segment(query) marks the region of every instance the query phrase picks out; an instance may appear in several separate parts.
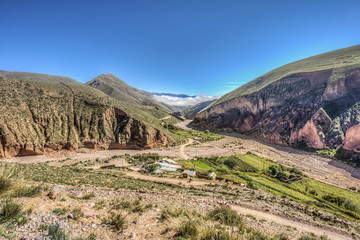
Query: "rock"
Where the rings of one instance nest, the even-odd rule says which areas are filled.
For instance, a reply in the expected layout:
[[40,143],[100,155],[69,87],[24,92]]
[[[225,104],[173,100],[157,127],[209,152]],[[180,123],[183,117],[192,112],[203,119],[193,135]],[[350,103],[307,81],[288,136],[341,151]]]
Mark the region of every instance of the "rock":
[[136,233],[132,232],[130,236],[130,239],[136,239]]
[[61,199],[66,197],[67,193],[67,187],[64,185],[56,185],[52,187],[50,191],[47,195],[51,200],[61,200]]

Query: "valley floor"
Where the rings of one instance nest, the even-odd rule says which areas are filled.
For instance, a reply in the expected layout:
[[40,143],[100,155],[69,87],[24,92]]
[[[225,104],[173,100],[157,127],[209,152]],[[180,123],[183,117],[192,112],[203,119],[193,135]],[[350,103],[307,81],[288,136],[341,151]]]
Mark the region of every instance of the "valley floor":
[[[46,226],[57,223],[73,237],[88,236],[93,233],[100,239],[173,239],[179,226],[183,222],[198,215],[205,216],[213,209],[220,206],[230,206],[244,217],[245,224],[253,229],[273,237],[283,232],[289,239],[296,239],[304,234],[313,233],[319,236],[325,234],[332,240],[350,239],[357,234],[339,225],[316,220],[314,216],[310,215],[305,205],[293,201],[259,189],[255,191],[242,186],[219,183],[214,184],[214,181],[195,179],[190,183],[185,179],[170,177],[159,177],[146,175],[131,171],[99,169],[105,159],[126,154],[133,155],[147,153],[156,153],[162,156],[175,157],[179,159],[190,159],[200,156],[228,156],[250,152],[288,166],[298,168],[312,178],[343,188],[355,187],[360,189],[360,170],[347,165],[337,160],[281,146],[268,144],[239,134],[231,134],[220,140],[201,144],[191,139],[184,145],[150,150],[113,150],[96,152],[86,149],[82,149],[76,153],[65,152],[50,156],[32,156],[4,159],[2,162],[23,163],[20,172],[33,184],[44,182],[49,188],[55,184],[66,184],[74,178],[75,186],[68,186],[68,197],[60,201],[54,201],[45,196],[46,191],[32,198],[24,197],[16,198],[24,209],[34,209],[28,216],[28,222],[17,228],[15,232],[7,232],[8,236],[12,236],[16,239],[45,239],[48,232],[41,228],[42,224]],[[119,211],[113,204],[120,199],[130,201],[141,200],[140,212],[121,206],[120,213],[126,216],[126,229],[120,233],[114,233],[105,218],[113,211]],[[173,209],[183,208],[188,212],[162,219],[165,209]],[[68,216],[71,209],[80,208],[84,214],[78,221]],[[122,166],[129,165],[123,158],[114,158],[111,163]],[[358,227],[358,222],[349,223],[352,229]],[[64,209],[64,214],[55,213],[54,209]],[[72,171],[77,168],[75,175],[65,175]],[[178,125],[187,129],[186,121]],[[202,217],[196,217],[200,221],[209,221]],[[194,216],[188,213],[192,211],[198,212]],[[47,163],[38,165],[33,163]],[[92,197],[85,198],[86,194]],[[92,163],[86,166],[86,162]]]
[[[190,142],[181,146],[147,150],[116,150],[94,151],[87,149],[82,149],[76,153],[66,152],[65,153],[51,156],[41,155],[35,156],[15,157],[2,160],[7,162],[28,163],[36,163],[69,158],[80,160],[94,159],[98,158],[102,159],[116,155],[121,155],[128,154],[133,155],[147,153],[156,153],[163,156],[176,157],[180,159],[189,159],[200,156],[202,157],[211,156],[228,156],[236,154],[243,154],[250,151],[259,156],[270,159],[285,165],[298,168],[311,177],[317,180],[337,186],[345,188],[353,187],[360,188],[360,168],[355,168],[331,157],[324,157],[314,153],[305,152],[288,147],[266,143],[260,140],[251,138],[241,134],[232,133],[217,141],[209,142],[201,144],[192,144],[193,140],[189,139]],[[186,124],[190,121],[185,121],[178,124],[178,126],[189,130]]]

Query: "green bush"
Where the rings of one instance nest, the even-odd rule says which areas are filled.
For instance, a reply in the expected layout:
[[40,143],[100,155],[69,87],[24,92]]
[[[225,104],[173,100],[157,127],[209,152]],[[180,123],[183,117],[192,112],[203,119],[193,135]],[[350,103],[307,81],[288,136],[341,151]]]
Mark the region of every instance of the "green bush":
[[226,159],[224,162],[224,163],[228,168],[233,169],[237,166],[237,162],[233,159]]
[[48,233],[49,237],[53,240],[67,240],[68,238],[65,233],[60,227],[59,224],[52,224],[48,226]]
[[127,209],[132,212],[137,212],[142,213],[145,209],[145,208],[142,203],[140,198],[137,199],[132,201],[127,200],[123,198],[119,199],[117,199],[112,201],[110,204],[113,210],[114,209]]
[[301,172],[299,169],[295,168],[291,168],[289,172],[293,174],[295,174],[303,176],[302,170]]
[[260,232],[258,231],[253,231],[249,237],[248,236],[248,240],[269,240],[271,239]]
[[36,186],[24,186],[20,188],[16,189],[12,195],[14,197],[35,197],[41,195],[43,187],[40,185]]
[[81,209],[82,208],[74,208],[71,212],[72,215],[74,220],[79,220],[82,216],[83,218],[84,214]]
[[234,240],[239,239],[233,236],[223,228],[219,225],[217,227],[213,226],[206,226],[204,230],[199,238],[199,240]]
[[12,184],[12,183],[10,179],[3,176],[0,176],[0,194],[1,194],[7,191],[11,188]]
[[355,202],[350,199],[346,199],[345,197],[344,203],[344,205],[343,203],[345,209],[352,211],[356,213],[360,213],[360,209],[359,205],[355,203]]
[[2,199],[1,206],[0,223],[4,223],[15,220],[21,215],[21,209],[20,205],[14,202],[12,198],[4,198],[6,199]]
[[84,200],[88,200],[94,198],[95,196],[95,194],[93,193],[90,193],[86,194],[79,198],[80,199]]
[[274,176],[276,176],[278,172],[278,167],[275,165],[271,165],[269,168],[270,174]]
[[248,181],[246,187],[250,189],[257,190],[258,189],[253,182],[254,181],[249,180],[251,181]]
[[280,171],[276,174],[276,178],[280,179],[284,179],[288,178],[288,174],[287,176],[286,172],[282,171]]
[[108,220],[108,224],[111,225],[114,231],[121,232],[125,229],[127,220],[126,219],[127,217],[120,213],[116,214],[112,212],[111,212],[109,217]]
[[223,206],[222,207],[218,207],[209,212],[207,216],[208,216],[209,219],[213,220],[218,221],[223,224],[230,226],[235,226],[241,228],[244,226],[243,218],[234,210],[229,207]]
[[336,205],[340,206],[344,203],[345,199],[342,197],[337,196],[332,194],[329,194],[322,196],[323,199],[332,203],[336,204]]
[[196,237],[199,233],[199,225],[197,221],[193,220],[188,220],[184,222],[177,228],[176,235],[176,236],[186,238],[192,238]]
[[68,209],[64,207],[65,208],[56,208],[53,210],[53,214],[54,213],[58,215],[65,215],[68,211]]

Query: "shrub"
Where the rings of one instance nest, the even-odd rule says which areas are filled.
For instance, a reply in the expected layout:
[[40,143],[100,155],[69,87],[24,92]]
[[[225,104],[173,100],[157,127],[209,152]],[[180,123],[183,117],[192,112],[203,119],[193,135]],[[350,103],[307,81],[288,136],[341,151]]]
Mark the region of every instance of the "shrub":
[[253,231],[249,237],[248,240],[269,240],[271,239],[265,236],[265,235],[258,231]]
[[0,194],[1,194],[7,191],[11,188],[12,184],[12,183],[10,179],[3,176],[0,176]]
[[253,182],[254,181],[249,180],[251,181],[248,181],[246,187],[250,189],[257,190],[258,189]]
[[233,169],[237,166],[237,162],[233,159],[226,159],[224,162],[224,163],[228,168]]
[[82,216],[83,218],[84,214],[81,209],[82,208],[74,208],[71,212],[72,215],[74,220],[79,220]]
[[283,240],[290,240],[290,239],[287,234],[283,233],[281,233],[274,239]]
[[236,240],[237,238],[233,236],[223,228],[219,226],[216,227],[212,226],[206,226],[204,230],[199,238],[199,240]]
[[316,190],[313,189],[309,191],[309,193],[315,196],[319,195],[318,194]]
[[23,225],[27,223],[29,220],[27,217],[23,216],[20,217],[19,216],[16,220],[16,223],[19,225]]
[[113,230],[114,230],[118,232],[122,232],[125,228],[125,226],[127,221],[126,219],[127,217],[120,213],[116,214],[112,212],[111,212],[108,221],[109,219],[108,224],[112,226]]
[[329,194],[322,196],[323,199],[332,203],[336,204],[336,205],[340,206],[344,203],[345,199],[342,197],[337,196],[332,194]]
[[193,220],[187,220],[187,221],[182,223],[178,228],[176,234],[177,236],[185,238],[191,238],[196,237],[199,233],[199,225],[197,221]]
[[212,220],[219,221],[220,221],[220,223],[231,226],[236,226],[240,228],[242,228],[244,225],[242,217],[234,210],[229,207],[223,206],[222,207],[218,207],[208,213],[208,218]]
[[52,224],[48,226],[48,234],[52,240],[66,240],[67,238],[67,237],[64,231],[60,228],[59,224]]
[[42,191],[42,186],[40,185],[36,186],[24,186],[20,188],[16,189],[12,195],[14,197],[35,197],[40,195]]
[[104,200],[99,201],[95,202],[95,204],[94,208],[97,209],[101,209],[105,208],[106,204]]
[[289,176],[283,171],[279,171],[276,175],[276,178],[281,179],[285,179]]
[[310,235],[304,235],[297,239],[300,240],[328,240],[328,237],[325,235],[321,235],[323,236],[318,237],[315,235],[311,233]]
[[96,240],[96,234],[92,233],[87,237],[87,240]]
[[1,206],[0,223],[3,223],[15,220],[21,215],[21,209],[20,205],[14,202],[12,198],[4,198],[6,199],[2,199]]
[[301,175],[303,175],[302,171],[298,170],[300,169],[295,168],[291,168],[290,171],[290,173]]
[[65,208],[56,208],[53,210],[53,214],[54,213],[58,215],[65,215],[68,211],[68,209],[64,207]]
[[79,198],[83,200],[88,200],[95,197],[95,194],[93,193],[88,193],[90,194],[86,194],[81,197]]
[[359,213],[360,211],[359,205],[355,203],[355,202],[350,199],[346,199],[344,200],[344,204],[343,204],[345,209],[352,211],[356,213]]
[[49,225],[44,223],[41,223],[38,228],[38,231],[44,231],[48,229]]
[[171,217],[175,217],[184,216],[189,217],[193,215],[198,216],[199,216],[199,214],[195,212],[192,213],[183,207],[179,207],[179,208],[172,209],[166,208],[161,210],[160,217],[160,221],[168,220]]
[[271,165],[269,168],[270,174],[274,176],[276,176],[278,172],[278,169],[276,165]]
[[121,198],[122,199],[117,199],[112,201],[110,204],[112,207],[112,209],[127,209],[132,212],[137,212],[141,213],[143,212],[145,208],[141,202],[141,199],[139,198],[135,200],[131,201]]
[[225,168],[227,167],[221,166],[217,168],[217,172],[218,170],[219,172],[224,174],[228,174],[229,170],[228,172],[228,169]]

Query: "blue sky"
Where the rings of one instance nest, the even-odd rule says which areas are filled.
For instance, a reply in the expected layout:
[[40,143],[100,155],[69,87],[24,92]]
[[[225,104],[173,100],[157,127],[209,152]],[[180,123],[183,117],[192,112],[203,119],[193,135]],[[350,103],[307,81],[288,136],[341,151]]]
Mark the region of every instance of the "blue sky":
[[360,0],[332,0],[272,1],[180,0],[170,0],[86,1],[36,1],[0,0],[0,69],[12,71],[26,71],[68,76],[82,82],[86,82],[103,73],[113,73],[134,87],[149,91],[191,94],[222,95],[266,72],[287,63],[324,52],[354,45],[360,44]]

